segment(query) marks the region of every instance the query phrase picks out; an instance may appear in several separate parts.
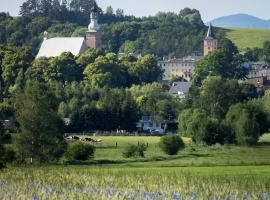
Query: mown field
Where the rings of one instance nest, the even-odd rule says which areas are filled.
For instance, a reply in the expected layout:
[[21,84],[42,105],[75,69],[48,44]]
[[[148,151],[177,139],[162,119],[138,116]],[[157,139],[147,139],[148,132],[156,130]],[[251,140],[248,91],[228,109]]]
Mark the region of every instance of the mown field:
[[262,47],[264,42],[268,40],[270,40],[270,30],[254,29],[244,29],[237,28],[233,29],[226,29],[226,33],[228,38],[233,41],[240,50],[245,50],[243,49],[249,48]]

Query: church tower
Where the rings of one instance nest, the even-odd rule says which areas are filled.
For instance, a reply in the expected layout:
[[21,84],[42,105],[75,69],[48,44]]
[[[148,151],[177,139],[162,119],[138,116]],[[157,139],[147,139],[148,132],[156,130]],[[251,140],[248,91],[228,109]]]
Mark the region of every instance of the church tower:
[[218,40],[216,39],[215,38],[213,31],[213,29],[211,23],[210,23],[207,34],[206,38],[204,40],[204,56],[205,56],[209,53],[218,49]]
[[96,3],[92,10],[90,17],[90,23],[88,27],[88,31],[86,33],[86,44],[88,48],[97,49],[101,50],[102,49],[102,45],[101,38],[100,28],[98,24],[97,9]]

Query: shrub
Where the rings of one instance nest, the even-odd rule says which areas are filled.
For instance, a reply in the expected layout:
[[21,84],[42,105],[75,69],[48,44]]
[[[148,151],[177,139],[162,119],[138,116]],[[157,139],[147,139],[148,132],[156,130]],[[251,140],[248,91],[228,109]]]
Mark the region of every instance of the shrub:
[[170,135],[168,136],[163,136],[161,139],[160,144],[159,142],[160,147],[166,154],[171,155],[176,155],[181,148],[182,150],[185,146],[183,141],[181,137],[176,135]]
[[147,149],[147,145],[143,143],[136,145],[130,144],[132,145],[127,146],[123,152],[123,157],[127,158],[134,157],[144,157],[144,151],[148,150]]
[[66,158],[69,160],[79,160],[84,161],[93,158],[95,150],[94,146],[92,145],[80,142],[75,142],[77,143],[70,144],[68,147],[66,154]]

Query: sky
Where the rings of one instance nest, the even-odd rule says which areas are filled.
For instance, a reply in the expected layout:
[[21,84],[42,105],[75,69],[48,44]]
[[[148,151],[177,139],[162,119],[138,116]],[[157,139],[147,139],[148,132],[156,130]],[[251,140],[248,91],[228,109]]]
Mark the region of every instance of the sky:
[[[178,13],[182,8],[188,7],[198,9],[201,13],[203,20],[206,22],[218,17],[229,15],[233,14],[242,13],[253,15],[261,18],[270,20],[270,14],[269,10],[270,6],[270,0],[97,0],[98,5],[104,10],[105,10],[107,6],[111,5],[114,9],[119,8],[124,9],[125,13],[130,15],[141,16],[145,16],[154,15],[160,11],[170,11]],[[18,15],[19,11],[19,7],[25,0],[0,0],[0,11],[9,12],[13,16]]]

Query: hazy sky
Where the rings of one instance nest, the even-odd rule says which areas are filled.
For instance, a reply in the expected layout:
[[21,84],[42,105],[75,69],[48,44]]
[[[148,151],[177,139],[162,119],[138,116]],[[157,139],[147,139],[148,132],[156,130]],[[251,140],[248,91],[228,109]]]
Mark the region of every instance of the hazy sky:
[[[261,18],[266,19],[270,19],[270,0],[97,0],[98,4],[104,9],[110,4],[114,9],[119,8],[123,8],[126,14],[131,14],[137,16],[144,16],[153,15],[160,11],[170,11],[179,12],[183,8],[187,7],[194,8],[200,10],[202,17],[204,21],[208,21],[221,16],[239,13],[244,13],[254,15]],[[0,0],[0,11],[8,12],[12,15],[18,15],[19,7],[25,0]]]

